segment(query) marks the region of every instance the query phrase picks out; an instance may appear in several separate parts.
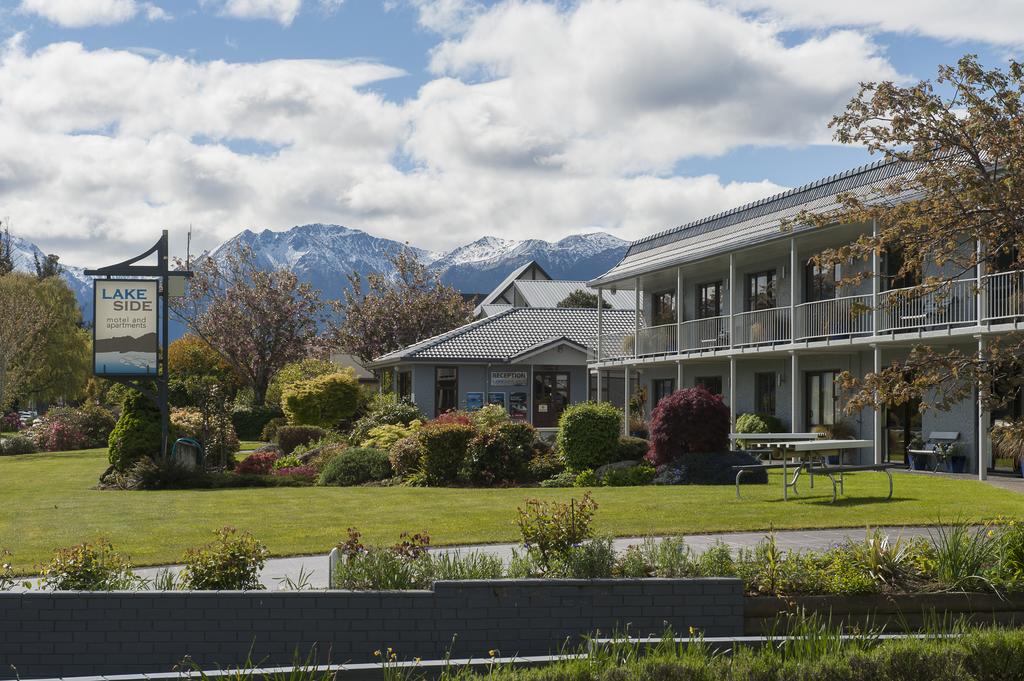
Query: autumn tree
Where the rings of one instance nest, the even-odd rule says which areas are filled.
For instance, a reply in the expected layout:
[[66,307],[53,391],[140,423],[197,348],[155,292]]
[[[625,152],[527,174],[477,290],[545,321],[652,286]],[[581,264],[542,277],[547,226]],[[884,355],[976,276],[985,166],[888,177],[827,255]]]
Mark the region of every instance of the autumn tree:
[[[557,307],[562,308],[589,308],[596,309],[598,306],[598,297],[597,293],[587,291],[583,289],[577,289],[568,294],[564,299],[557,303]],[[602,301],[602,309],[608,309],[612,306],[606,301]]]
[[263,404],[268,386],[274,374],[287,363],[301,359],[309,343],[315,338],[318,326],[323,320],[324,305],[317,290],[307,283],[301,283],[295,273],[287,269],[263,270],[257,267],[251,248],[238,246],[217,257],[205,257],[193,266],[194,273],[186,296],[172,301],[171,312],[187,326],[190,332],[214,349],[253,392],[255,405]]
[[[902,292],[900,299],[948,295],[948,277],[995,270],[1024,269],[1024,65],[1012,60],[1006,69],[985,69],[974,55],[967,55],[954,66],[940,66],[935,82],[923,81],[904,87],[890,82],[864,83],[845,110],[830,121],[837,141],[844,144],[859,144],[897,165],[892,177],[865,192],[841,194],[836,209],[821,213],[805,211],[784,226],[807,224],[822,227],[838,223],[877,224],[877,232],[863,235],[853,243],[822,253],[818,264],[831,265],[870,260],[874,254],[899,253],[902,259],[899,275],[918,279],[921,283]],[[845,374],[843,385],[854,392],[849,409],[904,403],[917,397],[928,407],[947,408],[978,390],[989,408],[1017,396],[1024,378],[1024,343],[1020,335],[1012,334],[990,344],[984,352],[949,350],[923,345],[914,346],[908,357],[860,380]],[[944,277],[919,277],[933,264],[943,271]],[[881,275],[870,273],[849,279]]]
[[342,321],[332,324],[331,337],[336,347],[366,363],[379,356],[457,327],[469,319],[472,308],[457,290],[442,283],[438,274],[417,260],[411,250],[403,249],[389,258],[396,273],[393,279],[383,274],[370,274],[365,281],[355,272],[348,276],[350,287],[335,306]]
[[203,340],[194,334],[187,333],[171,343],[168,349],[169,371],[169,391],[172,404],[179,406],[198,406],[199,396],[207,394],[209,385],[217,385],[227,395],[233,398],[238,390],[238,378],[234,369],[219,353]]

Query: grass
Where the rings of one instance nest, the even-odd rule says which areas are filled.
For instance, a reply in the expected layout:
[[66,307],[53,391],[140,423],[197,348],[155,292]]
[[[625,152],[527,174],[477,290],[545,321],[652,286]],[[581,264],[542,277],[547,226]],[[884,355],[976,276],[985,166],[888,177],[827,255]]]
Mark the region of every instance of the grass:
[[[105,449],[0,457],[0,547],[13,551],[15,568],[23,574],[50,557],[55,548],[104,537],[139,566],[179,561],[185,549],[211,541],[214,530],[227,524],[254,533],[276,556],[324,552],[343,538],[347,527],[358,527],[369,542],[393,542],[401,531],[428,531],[435,545],[515,541],[514,511],[526,498],[565,499],[583,492],[571,489],[440,489],[393,487],[339,488],[276,488],[137,492],[92,490],[107,464]],[[595,524],[598,533],[622,536],[658,534],[891,525],[921,525],[958,516],[967,521],[1024,515],[1024,497],[980,482],[925,475],[896,475],[894,500],[885,502],[886,476],[869,472],[847,476],[847,497],[832,505],[831,486],[821,480],[812,494],[804,481],[800,496],[784,503],[777,472],[768,485],[744,485],[744,499],[736,501],[733,486],[700,486],[599,488],[592,491],[599,506]]]

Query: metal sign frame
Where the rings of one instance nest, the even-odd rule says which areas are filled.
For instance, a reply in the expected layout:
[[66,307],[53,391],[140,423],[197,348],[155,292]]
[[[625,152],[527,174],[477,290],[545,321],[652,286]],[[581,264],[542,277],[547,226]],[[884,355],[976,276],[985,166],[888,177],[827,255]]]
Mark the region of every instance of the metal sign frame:
[[[96,354],[97,326],[97,310],[98,280],[93,279],[94,289],[93,293],[94,311],[92,335],[93,341],[93,374],[108,379],[124,378],[129,379],[152,380],[159,374],[160,362],[160,327],[159,310],[156,311],[157,325],[157,341],[155,353],[157,357],[157,373],[139,372],[132,372],[102,373],[97,370]],[[159,282],[149,279],[123,279],[119,278],[115,280],[108,277],[101,281],[115,281],[125,284],[139,284],[154,285],[156,292],[155,299],[159,308],[161,297]]]

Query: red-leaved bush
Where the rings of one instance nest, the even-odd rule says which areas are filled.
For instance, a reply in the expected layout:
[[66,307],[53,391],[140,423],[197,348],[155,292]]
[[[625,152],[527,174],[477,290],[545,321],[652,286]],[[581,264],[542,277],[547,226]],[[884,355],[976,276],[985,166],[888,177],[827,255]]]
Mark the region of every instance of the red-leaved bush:
[[472,426],[473,424],[472,418],[466,412],[453,410],[438,415],[433,421],[429,423],[436,424],[455,424]]
[[686,452],[721,452],[727,450],[730,421],[729,410],[720,396],[713,394],[701,385],[693,388],[679,390],[660,400],[652,413],[650,431],[650,446],[646,458],[656,465],[665,464]]
[[236,474],[249,475],[269,475],[273,470],[273,465],[279,456],[275,453],[271,451],[251,454],[236,465],[235,470]]
[[318,473],[317,469],[311,465],[300,465],[302,466],[287,467],[275,469],[271,472],[276,476],[291,476],[305,478],[312,480],[313,478],[317,477]]

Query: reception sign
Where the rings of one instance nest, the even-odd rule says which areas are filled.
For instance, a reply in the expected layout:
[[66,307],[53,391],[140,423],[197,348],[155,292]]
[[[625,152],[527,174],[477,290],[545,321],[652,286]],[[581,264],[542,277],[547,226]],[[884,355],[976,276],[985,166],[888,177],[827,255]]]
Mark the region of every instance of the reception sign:
[[514,386],[520,386],[527,385],[528,379],[528,374],[526,370],[496,370],[491,372],[490,385],[497,387]]
[[108,280],[94,281],[94,373],[103,376],[156,376],[158,369],[158,324],[157,320],[158,296],[157,282],[152,280]]

